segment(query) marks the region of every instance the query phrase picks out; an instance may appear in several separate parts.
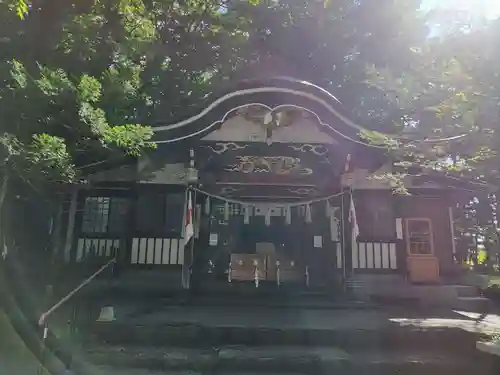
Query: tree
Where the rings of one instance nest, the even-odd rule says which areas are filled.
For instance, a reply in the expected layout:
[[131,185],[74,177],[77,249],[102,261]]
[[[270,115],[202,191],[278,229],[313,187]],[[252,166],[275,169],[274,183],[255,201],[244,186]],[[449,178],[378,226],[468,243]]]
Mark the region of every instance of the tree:
[[[142,125],[171,120],[198,104],[209,91],[244,60],[238,53],[240,47],[247,39],[240,27],[242,19],[223,14],[220,1],[193,0],[188,2],[127,0],[78,2],[62,0],[49,1],[33,1],[29,3],[29,13],[22,21],[12,10],[16,3],[0,2],[0,38],[2,63],[0,63],[2,134],[0,138],[1,161],[0,168],[4,183],[0,191],[0,215],[6,223],[8,215],[2,205],[9,196],[7,189],[8,183],[19,183],[39,191],[53,183],[75,181],[96,170],[139,154],[144,150],[155,146],[150,142],[152,127]],[[4,233],[6,227],[0,223]]]
[[[238,12],[248,14],[253,26],[248,47],[253,49],[253,60],[257,63],[267,56],[274,56],[288,62],[292,71],[299,72],[299,76],[327,88],[339,98],[355,120],[371,129],[390,133],[400,141],[387,144],[388,150],[398,165],[400,171],[389,177],[401,187],[401,177],[407,174],[438,173],[469,183],[485,182],[498,187],[498,109],[498,49],[495,37],[498,33],[498,23],[476,22],[471,30],[469,18],[451,11],[436,11],[426,14],[419,11],[420,1],[341,1],[331,2],[326,10],[316,1],[284,1],[262,2],[258,8],[239,3]],[[489,206],[496,195],[476,193],[472,200],[461,202],[457,213],[467,216],[470,224],[457,233],[490,233],[497,227],[493,211],[479,208]],[[436,25],[445,16],[447,27],[436,34]],[[386,140],[366,134],[368,142],[382,142]],[[450,139],[450,142],[420,142],[432,139]],[[477,224],[470,225],[472,217]]]
[[[493,181],[497,137],[492,135],[495,128],[496,66],[495,25],[488,25],[464,36],[459,20],[440,38],[429,39],[429,24],[436,15],[425,17],[419,10],[420,0],[353,1],[281,0],[226,1],[222,0],[160,1],[133,0],[80,2],[57,0],[49,2],[12,0],[2,4],[0,31],[3,43],[0,77],[4,83],[0,111],[8,125],[3,144],[10,161],[8,173],[18,173],[27,181],[65,180],[127,154],[135,155],[149,145],[150,129],[136,124],[154,124],[174,121],[200,105],[214,88],[244,73],[247,68],[263,69],[263,61],[270,57],[283,61],[302,78],[327,88],[339,98],[354,119],[368,128],[391,133],[401,141],[387,145],[404,173],[424,168],[477,180],[486,178]],[[447,145],[422,144],[414,140],[455,137],[469,135]],[[14,11],[17,6],[26,16],[22,22]],[[476,57],[488,55],[488,64]],[[385,141],[371,137],[372,142]]]
[[500,58],[497,36],[500,29],[500,21],[480,23],[471,29],[456,21],[449,29],[412,47],[412,64],[403,72],[394,71],[390,67],[373,65],[370,70],[370,84],[386,94],[387,102],[386,108],[391,108],[400,118],[395,129],[398,135],[409,139],[444,138],[450,137],[454,140],[442,145],[420,149],[411,141],[406,146],[397,145],[391,151],[407,174],[410,167],[415,171],[427,170],[440,173],[481,189],[479,182],[490,184],[488,189],[467,195],[467,199],[459,203],[456,212],[459,224],[457,234],[460,243],[470,243],[472,237],[477,237],[491,255],[499,251],[498,226],[496,214],[497,197],[496,190],[500,185],[498,166],[500,161],[498,151],[500,144],[499,106],[500,102],[498,62]]

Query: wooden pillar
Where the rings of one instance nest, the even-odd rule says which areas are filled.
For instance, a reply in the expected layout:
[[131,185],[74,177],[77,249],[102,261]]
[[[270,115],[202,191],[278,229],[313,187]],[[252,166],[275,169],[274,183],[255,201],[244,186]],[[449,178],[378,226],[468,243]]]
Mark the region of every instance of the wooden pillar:
[[[187,175],[186,178],[187,182],[186,191],[186,196],[183,219],[183,234],[184,241],[183,245],[184,257],[181,274],[181,284],[183,289],[189,290],[191,285],[192,268],[193,264],[194,248],[196,239],[194,222],[197,196],[195,191],[191,191],[192,187],[197,185],[198,178],[198,174],[195,168],[195,151],[192,147],[189,151],[189,166],[186,171]],[[185,231],[186,217],[189,203],[191,205],[190,220],[193,227],[193,234],[188,243],[187,247],[185,241],[186,235]]]
[[[392,197],[394,214],[395,220],[400,220],[401,224],[399,229],[402,233],[401,232],[402,236],[396,235],[397,239],[396,246],[396,257],[398,272],[406,277],[408,273],[407,266],[407,257],[406,242],[404,232],[404,225],[405,215],[403,207],[402,207],[404,196],[393,195]],[[396,227],[396,231],[398,230]]]
[[121,272],[126,266],[131,264],[132,249],[134,238],[136,235],[136,220],[138,209],[139,196],[141,193],[140,188],[140,184],[136,183],[131,189],[129,197],[130,201],[126,229],[122,235],[120,242],[120,247],[117,256],[117,262],[115,265],[115,269],[117,273]]
[[63,218],[64,195],[57,195],[57,212],[53,218],[50,236],[51,234],[52,257],[53,261],[58,260],[59,254],[61,250],[62,240]]
[[455,232],[455,224],[453,208],[454,207],[450,206],[448,208],[449,221],[450,229],[450,234],[452,245],[452,253],[453,261],[454,263],[458,263],[456,247]]
[[352,276],[352,226],[349,220],[349,215],[351,196],[351,188],[344,188],[342,198],[342,238],[343,260],[343,276],[344,282]]
[[70,262],[71,258],[71,252],[74,242],[74,233],[76,217],[76,213],[78,204],[78,194],[79,190],[77,186],[73,186],[70,196],[70,202],[68,216],[68,222],[65,241],[64,246],[64,262]]

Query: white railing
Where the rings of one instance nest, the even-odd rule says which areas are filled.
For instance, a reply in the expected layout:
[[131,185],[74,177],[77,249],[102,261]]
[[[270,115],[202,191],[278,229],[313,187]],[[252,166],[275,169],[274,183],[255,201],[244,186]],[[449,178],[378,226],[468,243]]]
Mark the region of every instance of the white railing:
[[376,242],[354,242],[352,245],[352,261],[353,269],[386,270],[397,270],[396,243]]
[[90,257],[94,258],[98,257],[101,258],[108,258],[115,255],[118,250],[120,246],[120,240],[116,238],[115,239],[103,238],[79,238],[77,242],[76,251],[75,262],[81,262]]
[[[352,268],[355,270],[398,270],[397,259],[396,244],[391,242],[355,242],[352,243]],[[342,270],[343,264],[343,253],[341,243],[336,243],[336,250],[337,268]]]
[[132,244],[130,262],[131,264],[148,265],[182,265],[184,262],[184,252],[183,239],[173,238],[141,238],[137,237],[132,239]]
[[[136,265],[182,265],[184,262],[184,251],[183,240],[178,238],[139,237],[134,237],[132,240],[129,263]],[[118,251],[120,247],[120,239],[100,238],[79,238],[77,241],[75,262],[82,262],[90,257],[94,258],[108,258],[114,256]]]

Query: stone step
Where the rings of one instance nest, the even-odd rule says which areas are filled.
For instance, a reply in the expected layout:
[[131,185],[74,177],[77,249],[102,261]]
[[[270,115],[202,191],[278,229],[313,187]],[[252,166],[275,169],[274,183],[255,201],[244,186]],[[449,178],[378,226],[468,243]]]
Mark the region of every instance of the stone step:
[[271,372],[277,373],[288,372],[298,372],[304,374],[324,374],[339,371],[344,374],[364,374],[368,373],[399,374],[420,374],[424,373],[435,374],[467,374],[476,373],[484,375],[495,374],[499,364],[496,357],[483,355],[478,351],[472,352],[466,357],[454,357],[438,354],[434,351],[383,351],[375,348],[368,351],[347,351],[334,347],[274,346],[253,347],[243,346],[225,346],[217,348],[200,349],[167,347],[135,346],[103,346],[88,349],[87,356],[90,363],[109,366],[119,369],[147,369],[153,371],[182,371],[186,370],[235,373],[240,371]]
[[100,323],[88,328],[87,332],[91,332],[87,338],[88,342],[121,345],[172,345],[184,347],[215,347],[224,345],[305,345],[341,346],[347,349],[355,348],[371,350],[375,348],[382,348],[388,350],[403,348],[433,348],[437,350],[459,353],[474,351],[476,342],[483,337],[477,333],[468,332],[461,328],[423,327],[393,325],[384,327],[333,329],[328,328],[286,327],[281,328],[246,326],[242,325],[234,326],[215,326],[187,323],[183,323],[163,325],[134,325],[123,323]]
[[[146,369],[127,369],[119,368],[108,366],[97,366],[93,367],[91,375],[165,375],[165,372],[163,370],[153,371]],[[171,375],[203,375],[203,373],[197,371],[187,370],[185,371],[169,371],[168,374]]]
[[487,313],[489,309],[491,302],[488,298],[478,296],[474,297],[458,297],[454,303],[453,306],[454,309],[472,312]]
[[[92,372],[88,375],[165,375],[165,371],[161,370],[157,371],[152,371],[147,369],[131,368],[127,369],[119,368],[108,366],[94,366]],[[284,372],[275,373],[269,372],[258,372],[238,371],[236,375],[306,375],[296,372],[292,372],[288,373]],[[168,375],[207,375],[207,372],[194,370],[181,370],[177,371],[168,371]],[[217,375],[217,372],[208,372],[212,375]]]
[[458,297],[476,297],[480,296],[480,292],[478,288],[474,286],[462,285],[453,285],[457,292]]

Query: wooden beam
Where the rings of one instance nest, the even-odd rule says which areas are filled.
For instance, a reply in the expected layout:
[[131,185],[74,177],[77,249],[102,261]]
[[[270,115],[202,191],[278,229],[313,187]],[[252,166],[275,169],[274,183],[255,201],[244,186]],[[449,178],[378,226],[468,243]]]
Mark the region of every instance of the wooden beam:
[[64,245],[64,261],[69,262],[71,258],[71,249],[73,242],[73,236],[74,232],[76,215],[78,199],[78,193],[79,189],[75,186],[72,190],[68,216],[68,222],[65,242]]

